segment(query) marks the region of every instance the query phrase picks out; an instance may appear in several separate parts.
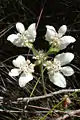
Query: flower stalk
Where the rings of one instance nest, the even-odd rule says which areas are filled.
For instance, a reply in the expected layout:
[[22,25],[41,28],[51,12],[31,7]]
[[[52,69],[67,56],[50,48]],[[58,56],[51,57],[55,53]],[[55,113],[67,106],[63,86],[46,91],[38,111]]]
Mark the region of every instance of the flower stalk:
[[43,89],[44,94],[46,94],[46,89],[44,79],[44,73],[43,66],[42,62],[40,66],[41,72],[41,77],[42,81]]

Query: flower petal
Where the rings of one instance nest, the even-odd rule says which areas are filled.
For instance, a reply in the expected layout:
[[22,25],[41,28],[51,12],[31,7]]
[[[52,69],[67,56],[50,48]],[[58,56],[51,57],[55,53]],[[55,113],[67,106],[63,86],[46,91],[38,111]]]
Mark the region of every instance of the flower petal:
[[14,41],[18,39],[18,36],[16,34],[12,34],[8,36],[7,39],[9,41],[13,43],[14,43]]
[[70,43],[74,43],[76,40],[74,37],[70,36],[65,36],[61,38],[60,39],[60,44],[61,42],[60,48],[61,50],[66,48]]
[[19,39],[18,34],[12,34],[8,36],[7,39],[9,41],[18,47],[22,47],[23,46],[22,43],[21,39]]
[[65,25],[63,25],[59,28],[58,33],[59,37],[61,37],[65,34],[67,30],[67,26]]
[[61,66],[62,66],[67,64],[71,62],[74,58],[74,54],[73,54],[69,52],[65,53],[64,53],[56,55],[55,60],[56,58],[59,62],[60,60]]
[[29,73],[27,74],[22,74],[19,79],[19,85],[20,87],[24,87],[26,84],[27,83],[33,79],[33,75]]
[[56,85],[62,88],[65,88],[66,86],[66,81],[63,75],[59,72],[55,72],[54,74],[49,76],[51,82]]
[[17,23],[16,24],[16,28],[19,33],[23,33],[25,30],[25,28],[23,24],[19,22]]
[[55,28],[53,26],[47,25],[46,24],[46,28],[52,31],[56,32]]
[[21,73],[20,69],[19,69],[13,68],[15,69],[12,69],[9,73],[10,76],[17,76]]
[[28,28],[29,29],[27,29],[30,34],[34,37],[36,37],[36,23],[32,23]]
[[53,39],[57,33],[54,27],[52,26],[46,25],[47,31],[45,35],[46,40],[49,41]]
[[20,67],[26,63],[25,57],[21,55],[19,55],[16,59],[12,61],[14,66],[16,67]]
[[62,67],[62,69],[60,71],[66,76],[70,76],[74,74],[74,71],[71,67],[67,66],[66,67]]
[[30,42],[34,42],[36,37],[36,23],[33,23],[28,27],[27,32],[28,36],[27,36]]

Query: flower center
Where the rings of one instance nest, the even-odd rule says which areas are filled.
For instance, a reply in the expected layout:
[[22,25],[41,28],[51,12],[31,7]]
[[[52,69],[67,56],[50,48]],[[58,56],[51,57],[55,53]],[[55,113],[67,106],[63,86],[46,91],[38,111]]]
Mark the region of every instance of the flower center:
[[28,62],[30,61],[26,61],[26,63],[20,67],[21,71],[23,71],[25,74],[34,72],[34,64],[30,63]]
[[18,35],[19,38],[21,42],[22,40],[22,42],[25,47],[25,43],[30,41],[28,39],[28,35],[27,31],[24,31],[24,32],[20,34],[19,32]]
[[20,40],[21,41],[23,46],[26,47],[26,46],[30,48],[32,48],[32,42],[34,42],[34,41],[31,37],[31,36],[28,31],[24,31],[24,32],[20,34],[19,32],[18,35],[18,36]]
[[50,45],[51,43],[53,47],[60,48],[60,38],[56,37],[55,37],[51,40]]
[[19,34],[19,38],[24,42],[26,40],[27,40],[26,32],[22,32],[24,33]]
[[58,72],[61,68],[61,66],[60,61],[59,61],[55,59],[54,59],[52,67],[52,69],[54,72]]
[[47,67],[49,74],[54,74],[54,73],[59,71],[61,68],[61,66],[60,61],[59,61],[56,59],[53,60],[55,61],[51,62],[52,61],[48,62]]

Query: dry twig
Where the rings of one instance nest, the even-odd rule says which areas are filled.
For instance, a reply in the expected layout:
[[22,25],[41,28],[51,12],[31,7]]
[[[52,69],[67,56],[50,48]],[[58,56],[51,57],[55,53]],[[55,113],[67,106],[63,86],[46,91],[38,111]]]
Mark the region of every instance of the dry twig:
[[30,101],[42,99],[50,97],[54,95],[65,93],[72,92],[76,92],[80,91],[80,89],[65,89],[61,90],[53,92],[50,93],[45,95],[34,97],[28,97],[22,98],[18,98],[17,101],[21,101],[26,102],[28,99]]
[[73,116],[77,114],[80,114],[80,109],[76,110],[72,110],[66,111],[64,112],[64,116],[62,117],[57,118],[56,120],[65,120],[65,119]]

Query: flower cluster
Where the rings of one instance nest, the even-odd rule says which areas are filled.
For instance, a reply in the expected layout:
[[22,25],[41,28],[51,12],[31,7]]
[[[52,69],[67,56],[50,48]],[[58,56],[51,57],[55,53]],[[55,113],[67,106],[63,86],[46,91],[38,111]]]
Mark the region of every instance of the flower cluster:
[[[7,40],[9,41],[18,47],[27,47],[31,49],[33,53],[33,55],[32,59],[36,60],[35,61],[34,64],[29,61],[31,60],[27,59],[27,61],[24,56],[20,55],[14,60],[12,61],[13,65],[17,68],[13,68],[9,73],[10,76],[16,76],[20,75],[19,80],[19,85],[20,87],[24,87],[29,81],[33,80],[34,76],[33,75],[34,71],[34,67],[41,64],[42,65],[47,69],[49,78],[51,82],[57,86],[62,87],[60,88],[65,88],[66,86],[66,78],[63,76],[70,76],[74,74],[74,70],[69,66],[64,66],[70,63],[74,58],[74,54],[69,52],[63,53],[57,55],[52,59],[50,61],[49,55],[51,54],[50,51],[52,48],[53,50],[53,55],[54,53],[55,52],[53,48],[55,48],[61,50],[65,49],[70,43],[73,43],[77,40],[74,37],[70,36],[64,36],[67,30],[67,26],[65,25],[63,25],[59,28],[58,33],[56,31],[54,27],[52,26],[46,25],[47,30],[45,36],[45,41],[46,39],[49,43],[50,47],[48,51],[46,53],[42,50],[38,51],[34,48],[33,43],[34,41],[35,43],[36,35],[36,24],[34,23],[29,26],[27,30],[25,30],[25,28],[23,24],[19,22],[16,24],[16,28],[19,33],[16,34],[12,34],[8,36]],[[57,51],[56,52],[57,54]]]

